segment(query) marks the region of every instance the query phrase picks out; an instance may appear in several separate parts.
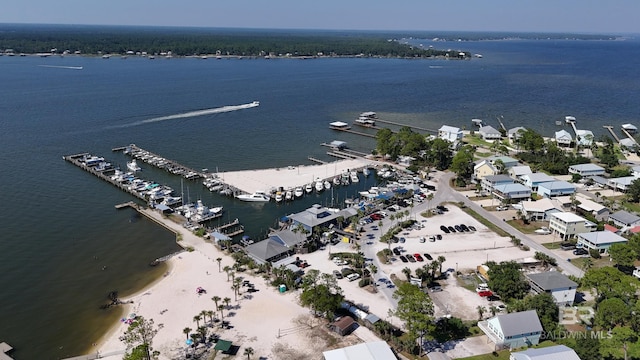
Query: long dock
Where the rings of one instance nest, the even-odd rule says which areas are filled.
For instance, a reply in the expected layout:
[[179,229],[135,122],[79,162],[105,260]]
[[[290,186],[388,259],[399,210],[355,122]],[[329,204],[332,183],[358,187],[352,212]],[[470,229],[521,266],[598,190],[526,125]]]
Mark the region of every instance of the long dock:
[[91,166],[82,161],[89,153],[84,153],[80,154],[63,156],[63,159],[80,168],[86,171],[126,192],[132,195],[141,200],[146,201],[145,197],[138,192],[111,178],[110,174],[114,173],[116,169],[109,169],[101,170],[96,166]]
[[428,129],[416,126],[398,123],[396,122],[386,120],[376,119],[376,122],[379,122],[398,126],[405,127],[410,127],[408,128],[419,130],[436,134],[438,133],[438,131],[433,129]]
[[165,158],[157,154],[139,147],[134,144],[129,144],[131,145],[113,148],[112,151],[121,151],[126,154],[158,168],[163,169],[174,174],[180,175],[187,179],[194,179],[206,177],[208,175],[203,171],[199,171],[181,164],[176,161]]
[[617,143],[620,143],[620,140],[616,134],[613,130],[613,127],[609,125],[606,125],[602,127],[606,129],[607,129],[611,134]]
[[372,138],[376,138],[376,135],[374,134],[369,134],[345,128],[331,128],[334,130],[350,133],[362,136],[364,136]]

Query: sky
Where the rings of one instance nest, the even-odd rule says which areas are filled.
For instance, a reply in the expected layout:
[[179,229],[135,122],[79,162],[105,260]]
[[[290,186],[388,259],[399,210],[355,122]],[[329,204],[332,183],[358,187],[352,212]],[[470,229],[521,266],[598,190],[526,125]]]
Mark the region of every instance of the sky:
[[235,28],[370,30],[477,31],[536,32],[562,32],[608,34],[631,33],[640,35],[640,0],[387,0],[158,0],[3,0],[0,12],[0,23],[78,24],[101,25],[180,26]]

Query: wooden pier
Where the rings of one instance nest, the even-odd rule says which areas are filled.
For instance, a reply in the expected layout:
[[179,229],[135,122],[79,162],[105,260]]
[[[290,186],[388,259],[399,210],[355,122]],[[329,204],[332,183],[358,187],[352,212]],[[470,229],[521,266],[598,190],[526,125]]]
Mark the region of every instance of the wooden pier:
[[188,179],[194,179],[207,177],[208,174],[203,171],[196,170],[169,159],[163,157],[157,154],[139,147],[134,144],[131,144],[127,146],[113,148],[112,151],[121,151],[128,155],[141,160],[146,163],[161,169],[163,169],[174,174],[180,175]]
[[611,134],[617,143],[620,143],[620,139],[618,137],[615,133],[612,126],[608,125],[606,125],[602,127],[606,129],[607,129]]
[[368,137],[372,138],[376,138],[376,135],[374,134],[369,134],[345,128],[332,128],[333,130],[345,132],[354,134]]
[[239,220],[237,217],[236,219],[228,223],[219,226],[214,228],[213,230],[226,235],[229,237],[231,237],[244,233],[244,226],[240,224]]
[[423,127],[414,126],[395,122],[386,120],[376,119],[376,122],[379,122],[394,125],[403,127],[407,127],[409,128],[423,131],[436,134],[438,133],[438,130],[422,128]]
[[327,162],[310,156],[309,155],[308,160],[309,160],[313,162],[315,162],[319,164],[326,164]]

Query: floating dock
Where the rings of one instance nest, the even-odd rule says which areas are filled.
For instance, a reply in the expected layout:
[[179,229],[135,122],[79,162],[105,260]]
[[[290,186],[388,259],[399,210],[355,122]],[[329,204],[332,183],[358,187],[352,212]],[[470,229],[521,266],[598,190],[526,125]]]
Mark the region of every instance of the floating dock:
[[117,147],[112,149],[113,152],[121,151],[125,154],[141,160],[146,163],[161,169],[163,169],[173,174],[180,175],[189,180],[201,178],[208,176],[205,172],[196,170],[188,167],[177,162],[163,157],[159,155],[139,147],[134,144],[127,145],[129,146]]

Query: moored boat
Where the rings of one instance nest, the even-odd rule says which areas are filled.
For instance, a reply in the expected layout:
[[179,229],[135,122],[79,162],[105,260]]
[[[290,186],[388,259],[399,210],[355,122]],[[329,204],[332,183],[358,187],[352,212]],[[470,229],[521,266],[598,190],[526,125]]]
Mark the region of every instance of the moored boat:
[[251,202],[266,202],[270,201],[270,197],[262,191],[257,191],[252,194],[245,194],[237,195],[236,198],[242,201]]
[[310,193],[313,191],[313,187],[312,184],[306,184],[305,187],[305,191],[306,193]]
[[296,187],[294,190],[294,196],[297,197],[301,197],[304,193],[304,191],[302,187]]
[[323,181],[319,178],[317,178],[314,185],[316,191],[318,192],[322,192],[324,189]]
[[140,166],[137,164],[136,159],[132,159],[131,161],[127,163],[127,168],[132,171],[134,172],[139,171],[141,170]]
[[277,202],[281,202],[284,198],[283,194],[281,193],[283,192],[278,191],[277,193],[276,191],[275,197],[275,201]]
[[330,182],[327,180],[326,179],[323,183],[325,190],[327,190],[331,189],[331,182]]

